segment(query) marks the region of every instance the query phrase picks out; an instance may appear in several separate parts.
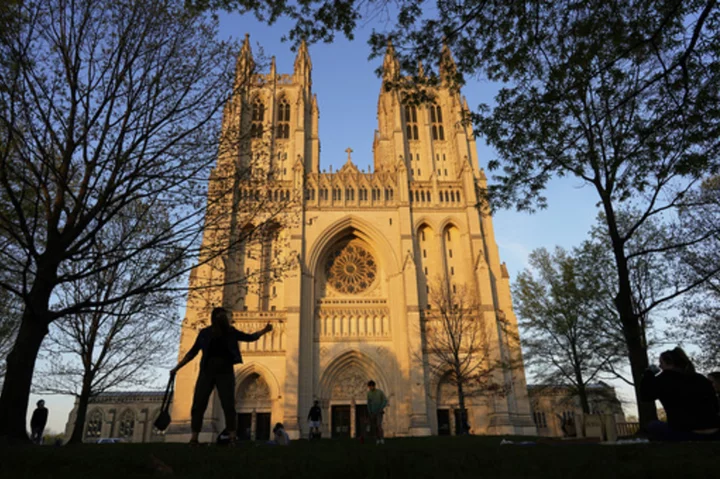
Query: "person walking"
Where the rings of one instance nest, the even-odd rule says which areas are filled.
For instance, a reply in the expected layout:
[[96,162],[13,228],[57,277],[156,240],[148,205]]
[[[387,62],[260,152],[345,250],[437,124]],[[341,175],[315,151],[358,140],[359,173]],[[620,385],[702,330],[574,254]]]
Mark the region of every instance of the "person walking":
[[169,373],[172,377],[184,366],[196,357],[198,353],[202,350],[202,358],[194,393],[191,411],[191,437],[190,444],[194,445],[198,444],[199,434],[202,428],[203,418],[213,389],[217,389],[218,394],[224,413],[227,432],[231,443],[235,442],[237,435],[236,431],[237,415],[235,409],[235,378],[233,365],[243,363],[238,342],[253,342],[272,330],[272,326],[268,323],[262,330],[250,334],[237,330],[230,325],[229,314],[223,307],[215,307],[211,314],[211,325],[200,331],[194,344],[184,357]]
[[36,403],[36,407],[31,418],[31,439],[34,444],[42,444],[44,430],[47,423],[48,415],[48,410],[45,406],[45,400],[40,400]]
[[387,405],[387,399],[383,391],[377,388],[376,389],[376,384],[372,379],[368,382],[367,405],[371,427],[375,429],[376,444],[384,444],[383,418],[384,410]]
[[319,406],[319,401],[315,400],[313,405],[310,410],[308,415],[308,419],[310,426],[310,439],[319,438],[320,436],[320,429],[322,421],[322,412]]

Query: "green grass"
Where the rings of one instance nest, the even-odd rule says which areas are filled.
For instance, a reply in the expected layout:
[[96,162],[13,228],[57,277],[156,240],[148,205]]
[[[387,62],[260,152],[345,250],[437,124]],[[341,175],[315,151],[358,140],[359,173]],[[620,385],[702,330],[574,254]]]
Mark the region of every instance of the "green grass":
[[[288,448],[247,445],[232,448],[212,446],[192,448],[183,444],[131,444],[85,445],[70,447],[4,447],[0,449],[0,477],[4,479],[73,477],[78,478],[193,477],[202,478],[333,478],[344,479],[367,478],[453,478],[466,477],[489,478],[542,477],[605,478],[718,477],[719,443],[655,444],[614,446],[547,441],[532,446],[500,445],[501,437],[470,436],[394,439],[381,446],[350,441],[295,442]],[[156,468],[153,457],[172,468],[172,474],[162,474]],[[517,441],[522,438],[508,438]]]

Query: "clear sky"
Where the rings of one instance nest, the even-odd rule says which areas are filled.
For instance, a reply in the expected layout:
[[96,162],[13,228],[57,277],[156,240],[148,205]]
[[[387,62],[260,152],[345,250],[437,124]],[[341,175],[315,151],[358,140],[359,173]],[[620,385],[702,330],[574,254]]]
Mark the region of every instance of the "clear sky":
[[[372,144],[374,131],[377,127],[377,99],[382,84],[374,72],[383,59],[368,60],[370,49],[366,42],[373,25],[360,27],[356,34],[356,40],[351,42],[339,36],[333,44],[310,45],[309,50],[313,66],[312,77],[313,91],[317,94],[320,112],[319,129],[321,146],[320,169],[339,169],[348,158],[344,150],[350,146],[354,151],[353,160],[362,169],[372,165]],[[527,256],[534,249],[541,247],[552,248],[557,245],[569,248],[580,244],[585,238],[597,215],[595,191],[574,179],[561,179],[551,183],[547,192],[550,207],[532,215],[505,210],[497,212],[494,218],[495,233],[502,260],[506,262],[512,279],[527,266]],[[288,24],[280,23],[272,27],[264,26],[250,16],[221,15],[221,38],[232,37],[240,41],[249,32],[254,54],[260,44],[266,56],[276,55],[278,73],[291,73],[295,56],[288,43],[282,43],[280,39],[288,29]],[[55,431],[63,431],[74,399],[70,397],[43,396],[50,411],[49,428]],[[470,80],[462,91],[472,109],[482,103],[492,104],[497,85],[481,80]],[[480,137],[478,144],[480,166],[485,168],[495,154]],[[626,387],[620,390],[624,399],[632,399],[632,391]],[[38,397],[33,394],[28,412],[28,421]],[[160,389],[159,383],[149,388]]]

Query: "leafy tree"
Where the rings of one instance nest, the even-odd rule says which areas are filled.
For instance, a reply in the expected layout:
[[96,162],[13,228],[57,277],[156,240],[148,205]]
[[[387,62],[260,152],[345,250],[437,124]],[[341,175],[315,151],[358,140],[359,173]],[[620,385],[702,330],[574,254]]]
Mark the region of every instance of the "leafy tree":
[[[182,2],[117,0],[29,0],[20,2],[10,17],[16,29],[0,32],[0,235],[2,239],[0,288],[17,298],[22,308],[16,341],[7,359],[6,379],[0,397],[0,434],[1,438],[27,440],[24,421],[37,353],[52,323],[58,319],[110,312],[133,303],[133,298],[177,287],[176,281],[188,275],[185,266],[197,261],[201,240],[208,245],[199,261],[217,270],[203,287],[222,287],[225,283],[246,281],[228,274],[221,259],[239,243],[258,237],[268,224],[283,226],[290,201],[273,202],[258,193],[267,190],[270,179],[255,162],[268,163],[269,151],[240,165],[239,159],[247,155],[239,107],[255,68],[247,43],[237,63],[238,46],[217,40],[217,22],[209,16],[186,10]],[[58,297],[86,282],[97,284],[113,271],[125,273],[142,276],[101,288],[107,295],[93,291]],[[254,192],[252,201],[238,197],[242,185]],[[123,224],[123,235],[105,234],[116,224]],[[159,227],[149,232],[144,225],[159,219]],[[142,272],[131,268],[142,260]]]
[[552,385],[570,385],[572,391],[579,399],[583,413],[591,414],[587,385],[599,379],[603,373],[612,373],[624,359],[624,343],[612,331],[612,318],[616,317],[615,311],[610,311],[611,319],[607,318],[603,305],[608,298],[603,296],[605,291],[597,288],[597,272],[579,265],[584,259],[579,251],[568,252],[558,246],[552,254],[543,248],[533,251],[529,258],[531,268],[520,273],[513,287],[513,296],[521,326],[525,331],[523,342],[528,364],[534,367],[540,379]]
[[503,358],[491,338],[490,328],[498,326],[484,320],[477,297],[470,288],[456,284],[454,289],[449,282],[438,277],[429,288],[429,306],[423,326],[425,345],[422,359],[434,377],[445,378],[456,387],[461,415],[460,426],[465,433],[466,415],[466,398],[478,395],[503,394],[507,385],[497,380],[498,374],[513,367],[512,361]]
[[[717,86],[720,74],[717,36],[720,16],[715,1],[614,2],[570,0],[554,2],[448,2],[430,19],[418,15],[407,19],[409,27],[393,32],[410,53],[436,52],[443,40],[451,44],[457,56],[457,76],[482,73],[507,84],[496,97],[497,105],[472,115],[478,130],[497,151],[499,158],[490,163],[490,168],[501,170],[489,192],[494,206],[513,206],[527,210],[546,206],[542,191],[553,177],[574,176],[595,190],[605,221],[603,232],[613,257],[617,291],[614,301],[622,326],[634,384],[649,364],[640,316],[634,306],[629,243],[648,220],[668,218],[694,206],[690,194],[704,177],[718,170],[719,99]],[[654,404],[638,401],[642,424],[656,417]],[[707,238],[705,231],[699,237],[685,238],[678,244],[664,246],[680,248]],[[629,210],[638,211],[632,222],[622,225],[618,216]]]
[[[704,281],[700,287],[684,298],[682,305],[683,316],[676,323],[677,328],[673,332],[690,343],[696,345],[699,351],[697,358],[701,367],[707,370],[716,370],[720,365],[720,277],[712,276],[708,281]],[[699,231],[717,231],[720,224],[720,177],[713,177],[704,183],[699,195],[702,199],[703,208],[696,208],[684,212],[683,217],[686,233],[692,236],[697,235]],[[720,261],[720,235],[714,234],[706,241],[685,252],[682,256],[679,274],[691,281],[700,281],[714,271]]]

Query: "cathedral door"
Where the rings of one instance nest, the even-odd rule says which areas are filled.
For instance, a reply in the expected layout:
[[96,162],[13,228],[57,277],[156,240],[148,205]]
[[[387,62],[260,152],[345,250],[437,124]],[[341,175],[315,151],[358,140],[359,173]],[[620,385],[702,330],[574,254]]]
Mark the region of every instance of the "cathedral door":
[[332,438],[350,438],[350,426],[351,406],[347,405],[336,405],[331,408],[332,432]]
[[438,409],[437,413],[438,435],[443,436],[450,435],[450,419],[449,410],[445,409]]
[[355,405],[355,416],[356,426],[355,424],[356,437],[360,437],[363,436],[367,438],[370,434],[370,430],[369,415],[368,410],[366,405]]
[[237,434],[239,440],[251,440],[252,413],[241,413],[237,415]]
[[271,428],[271,413],[256,413],[256,420],[257,421],[256,428],[256,440],[266,441],[270,440]]

